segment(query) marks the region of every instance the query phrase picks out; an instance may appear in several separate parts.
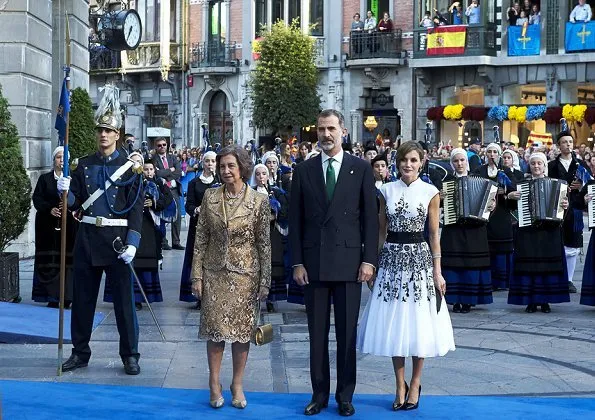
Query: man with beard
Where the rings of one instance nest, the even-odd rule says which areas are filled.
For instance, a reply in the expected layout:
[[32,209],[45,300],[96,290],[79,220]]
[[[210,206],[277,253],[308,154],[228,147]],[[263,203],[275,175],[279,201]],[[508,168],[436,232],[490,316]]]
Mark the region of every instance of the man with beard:
[[330,109],[321,112],[318,117],[317,131],[321,154],[302,163],[296,167],[293,175],[289,222],[291,256],[293,267],[293,278],[304,290],[310,340],[310,370],[313,393],[311,401],[305,408],[305,415],[315,415],[328,406],[330,390],[330,374],[328,344],[328,335],[330,327],[330,305],[333,301],[337,347],[337,383],[335,396],[341,416],[352,416],[355,412],[352,402],[356,381],[356,339],[362,284],[373,277],[378,256],[378,222],[372,166],[367,162],[343,152],[341,145],[344,126],[344,116],[338,111]]

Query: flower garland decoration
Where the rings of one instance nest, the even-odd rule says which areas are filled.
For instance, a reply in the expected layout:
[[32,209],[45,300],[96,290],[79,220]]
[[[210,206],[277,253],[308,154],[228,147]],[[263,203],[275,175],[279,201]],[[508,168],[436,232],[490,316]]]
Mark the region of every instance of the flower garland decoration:
[[526,121],[526,117],[527,107],[525,106],[521,106],[517,107],[512,105],[509,109],[509,119],[512,120],[516,121],[520,123],[524,123]]
[[513,106],[515,105],[508,107],[508,112],[507,119],[510,120],[515,120],[515,118],[517,110],[517,106]]
[[501,105],[499,106],[495,106],[493,107],[489,110],[487,115],[490,120],[499,121],[503,121],[507,119],[508,117],[509,107],[505,105]]
[[444,109],[443,115],[445,119],[449,120],[453,120],[457,121],[462,119],[462,112],[464,108],[465,107],[461,104],[458,104],[454,105],[447,105]]
[[442,119],[443,119],[443,117],[444,107],[443,107],[437,106],[439,107],[432,107],[427,110],[426,115],[429,120],[434,121],[438,121]]
[[547,109],[543,116],[543,118],[546,122],[548,124],[557,124],[559,123],[561,118],[562,118],[562,108],[560,107],[552,107]]
[[527,107],[526,116],[526,120],[528,121],[532,121],[542,119],[547,109],[545,105],[537,105],[533,106],[529,106]]
[[591,126],[591,125],[595,124],[595,108],[588,108],[585,113],[585,121],[587,124]]
[[569,104],[566,104],[562,109],[562,117],[566,119],[568,123],[573,122],[573,120],[574,122],[572,110],[573,112],[573,106]]
[[582,122],[584,119],[586,113],[587,107],[586,105],[575,105],[572,110],[572,114],[574,121],[578,122]]

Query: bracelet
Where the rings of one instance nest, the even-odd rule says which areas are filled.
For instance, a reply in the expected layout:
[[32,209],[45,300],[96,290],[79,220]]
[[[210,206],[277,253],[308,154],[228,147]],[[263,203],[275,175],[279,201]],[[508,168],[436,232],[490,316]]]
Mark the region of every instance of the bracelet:
[[432,254],[432,259],[436,259],[441,258],[441,254]]

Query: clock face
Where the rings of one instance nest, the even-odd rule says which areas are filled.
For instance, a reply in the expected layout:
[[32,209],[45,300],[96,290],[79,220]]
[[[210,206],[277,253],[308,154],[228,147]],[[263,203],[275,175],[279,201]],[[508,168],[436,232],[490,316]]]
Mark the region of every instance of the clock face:
[[125,43],[128,49],[135,49],[139,44],[141,39],[142,33],[142,27],[139,15],[133,10],[129,10],[126,14],[123,27],[123,34]]

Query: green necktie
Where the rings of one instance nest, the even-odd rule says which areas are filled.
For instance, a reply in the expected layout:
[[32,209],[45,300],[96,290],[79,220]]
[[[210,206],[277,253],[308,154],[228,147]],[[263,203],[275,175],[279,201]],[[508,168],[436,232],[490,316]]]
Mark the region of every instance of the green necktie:
[[332,164],[336,159],[331,158],[327,160],[328,164],[326,174],[326,188],[327,198],[330,203],[332,199],[335,188],[336,182],[335,170]]

